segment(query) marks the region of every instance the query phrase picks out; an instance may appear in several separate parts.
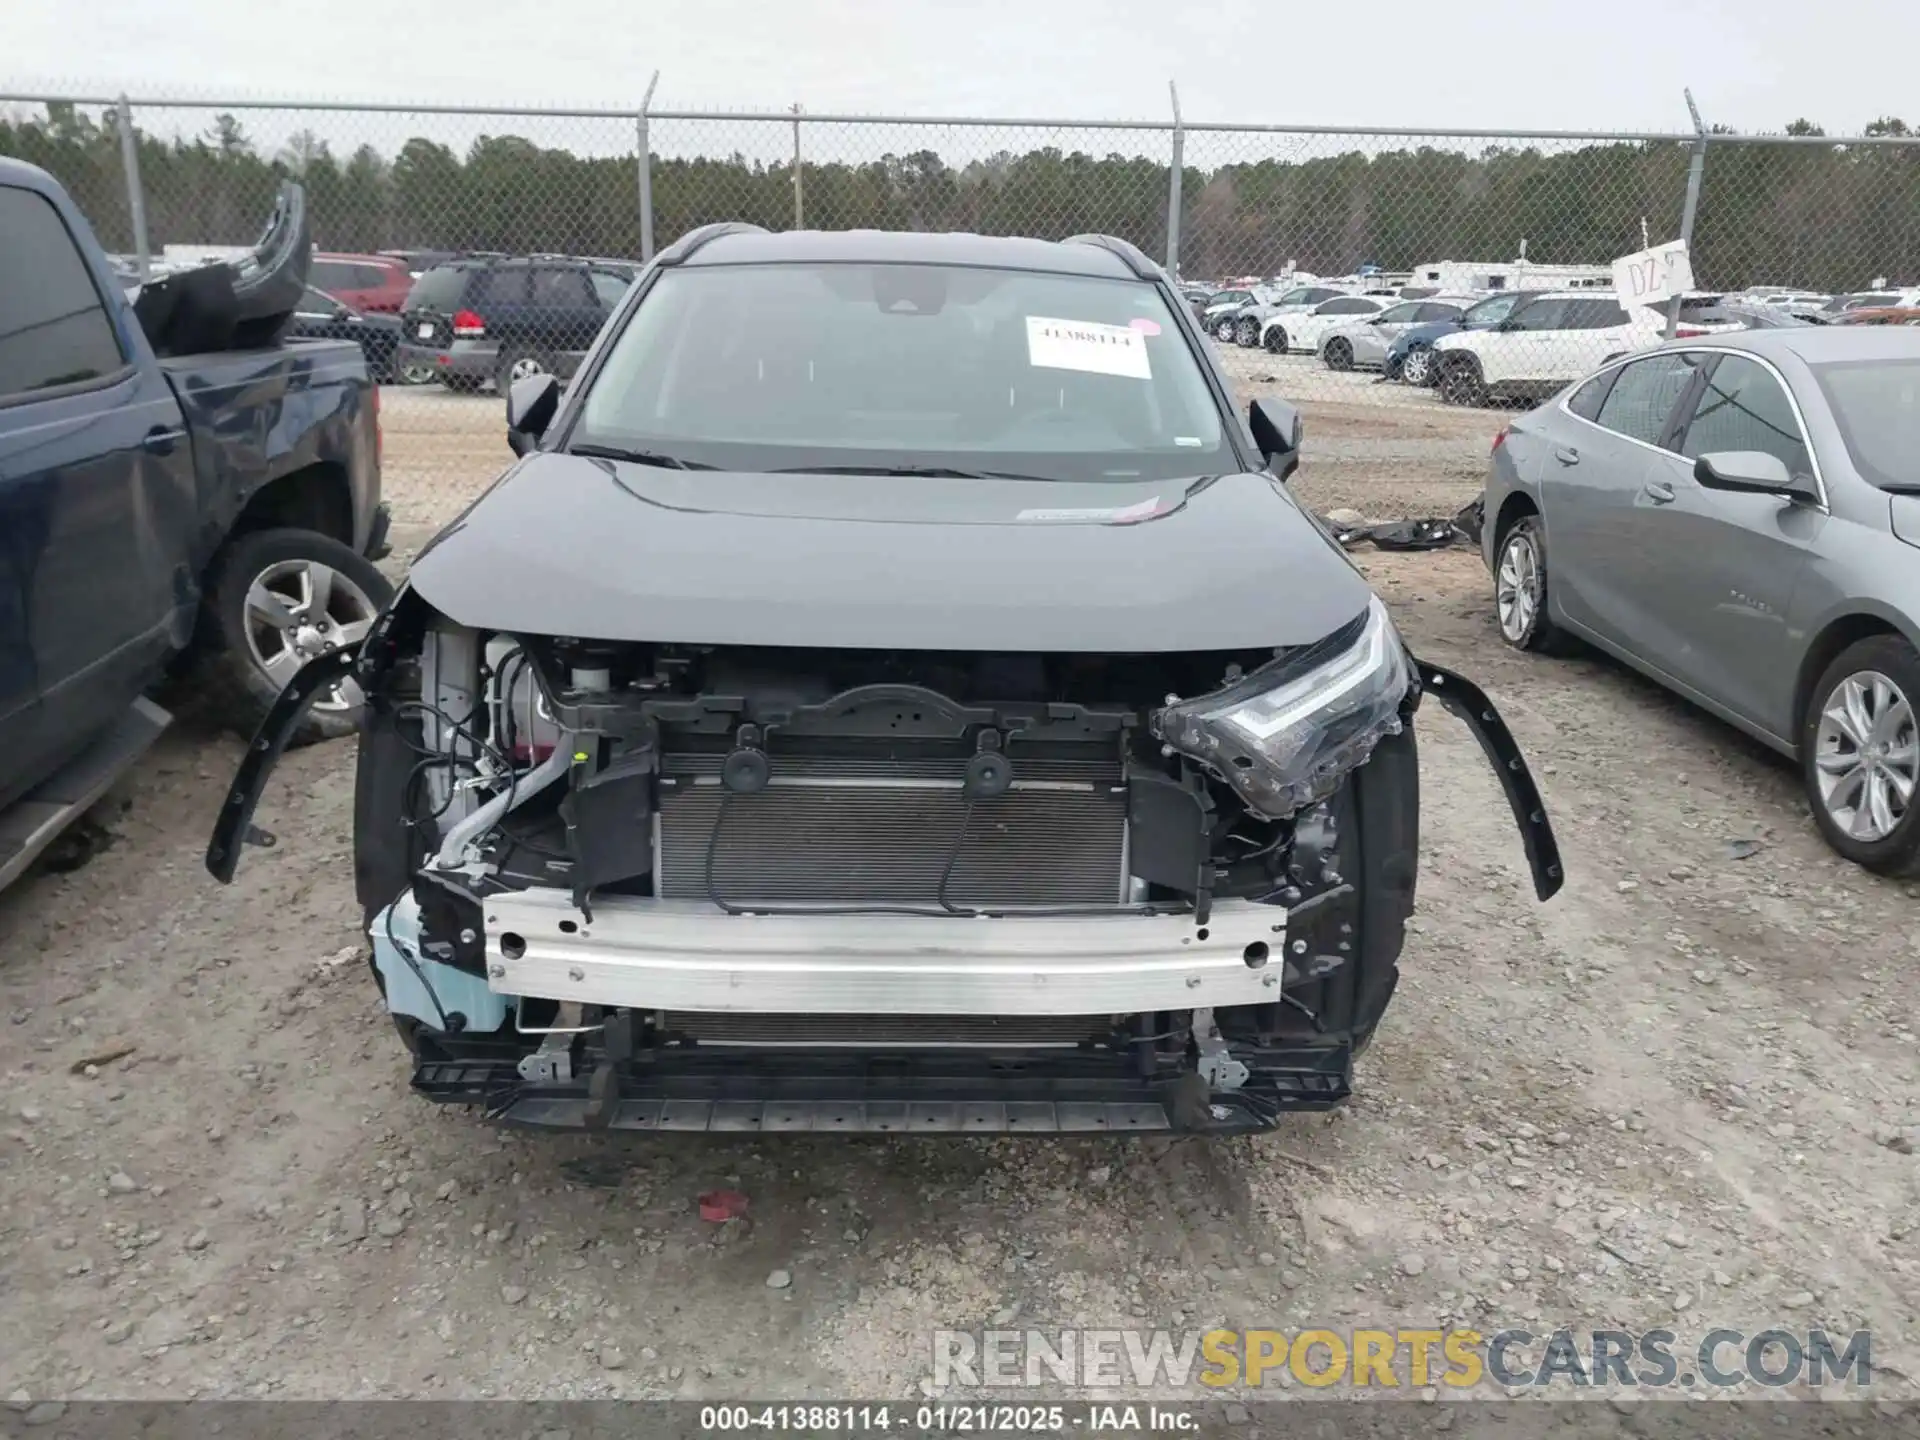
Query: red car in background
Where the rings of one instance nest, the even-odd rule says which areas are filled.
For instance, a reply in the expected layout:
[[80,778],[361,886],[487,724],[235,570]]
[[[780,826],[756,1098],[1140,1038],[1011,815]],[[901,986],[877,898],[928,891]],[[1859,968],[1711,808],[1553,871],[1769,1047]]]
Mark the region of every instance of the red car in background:
[[399,313],[415,278],[406,261],[392,256],[316,252],[310,266],[308,280],[310,285],[355,309],[379,313]]

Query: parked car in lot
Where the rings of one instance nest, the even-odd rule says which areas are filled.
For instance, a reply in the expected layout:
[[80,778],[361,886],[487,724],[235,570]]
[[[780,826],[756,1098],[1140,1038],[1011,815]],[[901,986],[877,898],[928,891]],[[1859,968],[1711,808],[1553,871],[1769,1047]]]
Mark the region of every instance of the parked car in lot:
[[1329,369],[1381,368],[1396,337],[1417,325],[1459,321],[1475,297],[1437,297],[1433,299],[1406,301],[1331,328],[1319,341],[1318,352]]
[[1235,318],[1231,339],[1241,346],[1251,348],[1260,344],[1263,330],[1267,322],[1275,317],[1306,313],[1323,303],[1347,293],[1338,289],[1318,284],[1305,284],[1270,290],[1242,307]]
[[464,259],[431,269],[415,282],[403,310],[399,364],[432,370],[449,389],[472,392],[491,379],[503,393],[515,379],[546,373],[570,378],[598,331],[631,285],[637,268],[624,262],[552,257],[520,257],[502,260]]
[[1250,289],[1236,287],[1215,292],[1207,300],[1199,315],[1202,328],[1222,341],[1231,341],[1233,337],[1233,325],[1243,307],[1256,301],[1256,294]]
[[359,311],[388,314],[400,312],[415,278],[406,261],[395,256],[316,253],[309,266],[308,283]]
[[1920,475],[1920,335],[1904,328],[1797,327],[1712,336],[1610,364],[1511,425],[1495,444],[1485,502],[1484,544],[1502,636],[1519,649],[1550,649],[1572,636],[1587,640],[1799,762],[1815,819],[1832,846],[1851,861],[1890,875],[1920,874],[1920,736]]
[[1913,307],[1920,306],[1920,289],[1890,289],[1835,295],[1820,308],[1820,313],[1829,320],[1854,311]]
[[1539,293],[1513,309],[1506,318],[1489,328],[1466,329],[1434,341],[1435,384],[1443,401],[1456,404],[1482,404],[1492,399],[1545,397],[1603,361],[1659,343],[1664,338],[1665,312],[1642,305],[1626,310],[1610,295],[1581,290]]
[[1316,352],[1320,339],[1335,328],[1366,316],[1376,316],[1402,303],[1394,296],[1336,294],[1306,310],[1282,310],[1263,322],[1259,336],[1260,345],[1273,353],[1285,353],[1289,351]]
[[1920,322],[1920,308],[1905,306],[1878,308],[1857,308],[1835,316],[1831,323],[1847,326],[1861,326],[1911,325]]
[[[390,383],[400,378],[396,363],[401,321],[397,316],[363,313],[309,285],[305,287],[297,309],[293,313],[285,332],[288,338],[352,341],[362,352],[370,377],[377,383]],[[430,372],[422,378],[432,379]]]
[[[347,343],[270,344],[297,299],[308,247],[302,195],[291,186],[248,277],[186,271],[127,298],[85,220],[52,176],[17,161],[0,159],[0,457],[0,885],[12,881],[138,757],[171,719],[145,692],[165,672],[194,660],[191,681],[223,716],[252,730],[304,657],[361,639],[392,591],[367,556],[383,548],[387,514],[380,504],[377,401],[361,351]],[[330,686],[302,726],[306,735],[348,733],[357,723],[357,692]]]
[[1512,291],[1494,294],[1466,308],[1457,319],[1417,323],[1401,331],[1390,344],[1382,366],[1385,378],[1421,386],[1431,385],[1433,381],[1432,346],[1441,337],[1464,330],[1491,329],[1507,318],[1517,306],[1545,292],[1541,291]]
[[1544,900],[1563,880],[1541,800],[1490,701],[1460,677],[1412,659],[1356,568],[1284,488],[1299,458],[1300,419],[1275,399],[1238,414],[1213,350],[1156,264],[1127,242],[865,232],[779,234],[723,223],[670,245],[615,315],[565,394],[548,374],[515,381],[505,409],[515,464],[418,556],[405,589],[361,652],[305,671],[244,765],[208,850],[213,874],[229,878],[281,726],[299,715],[299,687],[354,679],[370,698],[357,781],[354,873],[385,1000],[415,1056],[415,1089],[513,1123],[622,1130],[948,1132],[1266,1129],[1288,1110],[1338,1104],[1391,996],[1418,869],[1417,807],[1415,703],[1428,697],[1464,718],[1496,762]]

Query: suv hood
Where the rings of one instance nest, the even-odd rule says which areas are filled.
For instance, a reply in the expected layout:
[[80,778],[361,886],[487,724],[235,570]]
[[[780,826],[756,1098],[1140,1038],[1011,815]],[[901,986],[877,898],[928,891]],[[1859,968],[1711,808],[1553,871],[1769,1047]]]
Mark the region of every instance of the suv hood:
[[1075,652],[1165,652],[1293,646],[1319,639],[1360,613],[1370,593],[1358,571],[1270,475],[1246,473],[1199,481],[1084,483],[688,471],[542,452],[520,462],[420,553],[409,581],[426,601],[458,623],[484,629],[656,643]]

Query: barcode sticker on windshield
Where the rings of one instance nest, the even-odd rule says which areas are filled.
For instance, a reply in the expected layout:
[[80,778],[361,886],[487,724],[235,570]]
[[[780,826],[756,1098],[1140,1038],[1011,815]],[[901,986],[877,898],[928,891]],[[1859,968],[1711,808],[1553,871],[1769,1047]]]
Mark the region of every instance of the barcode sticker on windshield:
[[1143,333],[1131,327],[1046,317],[1030,316],[1026,320],[1030,364],[1035,367],[1068,370],[1142,379],[1152,378]]

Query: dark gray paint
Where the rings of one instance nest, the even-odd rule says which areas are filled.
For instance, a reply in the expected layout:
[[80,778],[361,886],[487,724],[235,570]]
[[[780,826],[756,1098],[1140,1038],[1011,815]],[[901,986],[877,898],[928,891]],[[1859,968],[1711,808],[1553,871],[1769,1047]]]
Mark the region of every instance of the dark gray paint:
[[1360,574],[1269,475],[1233,474],[1201,487],[1171,514],[1131,525],[1017,519],[1022,510],[1122,508],[1158,497],[1170,505],[1182,499],[1178,481],[1101,484],[688,472],[541,452],[520,463],[417,558],[410,582],[427,601],[459,623],[485,629],[670,643],[1077,652],[1167,652],[1291,646],[1317,640],[1361,613],[1370,592]]

